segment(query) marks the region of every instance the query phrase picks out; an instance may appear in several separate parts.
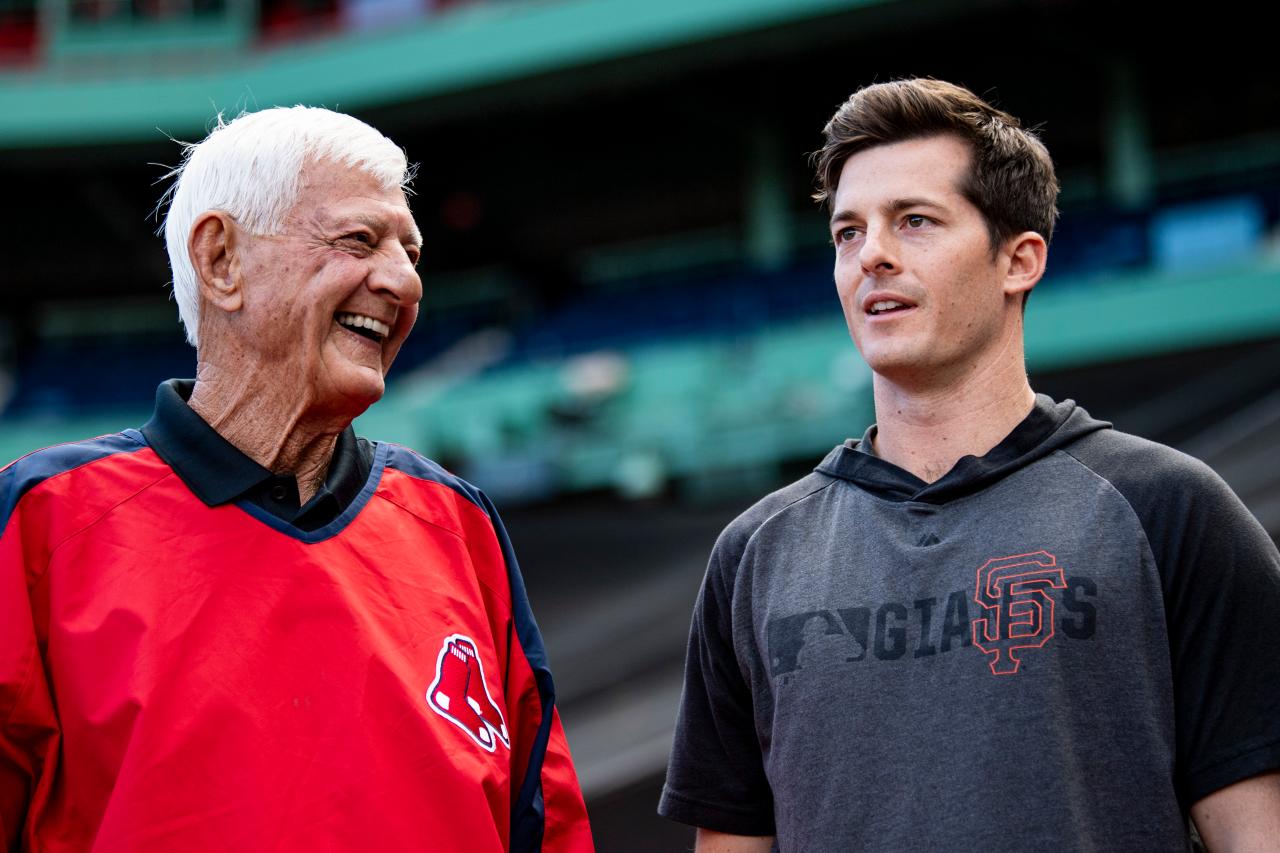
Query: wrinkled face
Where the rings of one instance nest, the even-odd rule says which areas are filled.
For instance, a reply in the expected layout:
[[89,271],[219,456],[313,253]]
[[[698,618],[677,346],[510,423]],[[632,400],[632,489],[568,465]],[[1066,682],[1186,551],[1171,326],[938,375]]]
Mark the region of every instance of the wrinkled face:
[[400,188],[385,189],[367,173],[323,160],[305,166],[299,196],[279,235],[245,236],[239,264],[244,286],[243,328],[246,348],[300,395],[308,392],[312,408],[357,414],[384,394],[384,377],[414,323],[423,289],[416,268],[422,241]]
[[981,362],[984,352],[997,345],[1008,307],[1022,297],[1007,297],[1001,285],[1010,263],[1002,252],[992,256],[987,228],[981,214],[959,191],[969,166],[971,152],[965,143],[951,136],[936,136],[874,147],[851,156],[844,165],[834,198],[831,232],[835,249],[834,279],[851,336],[870,367],[879,375],[896,380],[933,383],[953,381]]

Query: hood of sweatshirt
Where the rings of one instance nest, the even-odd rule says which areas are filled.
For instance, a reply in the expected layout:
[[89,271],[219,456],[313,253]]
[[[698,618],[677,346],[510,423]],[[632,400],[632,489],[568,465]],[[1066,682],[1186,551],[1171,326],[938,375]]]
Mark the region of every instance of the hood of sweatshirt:
[[849,481],[867,492],[888,500],[940,504],[976,492],[1090,433],[1111,428],[1110,423],[1094,419],[1072,400],[1056,402],[1046,395],[1038,394],[1033,409],[1009,435],[982,457],[967,455],[959,459],[950,471],[936,482],[928,483],[905,470],[874,455],[871,449],[876,426],[870,426],[861,440],[851,439],[831,451],[815,470],[824,474]]

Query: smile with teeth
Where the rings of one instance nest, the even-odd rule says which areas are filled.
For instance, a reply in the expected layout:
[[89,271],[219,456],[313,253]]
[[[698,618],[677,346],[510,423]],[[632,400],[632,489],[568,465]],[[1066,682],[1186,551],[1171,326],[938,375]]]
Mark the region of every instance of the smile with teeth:
[[335,315],[335,319],[338,324],[360,335],[376,342],[381,342],[390,332],[390,326],[370,316],[353,313],[340,312]]
[[895,300],[882,300],[874,303],[870,306],[869,314],[876,315],[886,312],[911,307]]

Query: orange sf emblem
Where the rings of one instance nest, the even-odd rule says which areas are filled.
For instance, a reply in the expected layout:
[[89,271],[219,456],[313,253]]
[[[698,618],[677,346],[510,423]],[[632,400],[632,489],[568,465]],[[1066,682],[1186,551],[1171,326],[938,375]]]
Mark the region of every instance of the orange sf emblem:
[[990,657],[990,668],[994,675],[1011,675],[1018,672],[1023,650],[1043,647],[1054,635],[1054,617],[1055,601],[1049,590],[1066,588],[1063,571],[1052,554],[1042,550],[1031,553],[988,560],[977,571],[977,587],[973,600],[983,608],[984,615],[972,621],[973,644]]

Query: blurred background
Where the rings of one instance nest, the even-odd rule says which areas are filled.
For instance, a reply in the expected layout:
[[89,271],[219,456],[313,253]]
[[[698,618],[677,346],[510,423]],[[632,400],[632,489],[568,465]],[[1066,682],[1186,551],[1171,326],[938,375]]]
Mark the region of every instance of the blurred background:
[[412,204],[424,237],[425,309],[395,368],[386,398],[357,424],[363,435],[413,446],[494,496],[511,530],[556,672],[561,707],[602,851],[688,850],[691,832],[654,816],[674,720],[690,609],[717,531],[760,495],[808,471],[831,447],[872,421],[868,371],[849,341],[831,281],[831,250],[806,161],[828,116],[860,84],[923,74],[963,83],[1041,130],[1063,178],[1062,222],[1027,317],[1028,357],[1036,389],[1076,400],[1120,428],[1175,445],[1213,464],[1276,537],[1280,520],[1280,77],[1253,7],[1233,2],[1185,17],[1169,6],[1054,0],[490,0],[0,0],[0,455],[6,461],[37,447],[142,424],[163,378],[193,375],[194,355],[180,333],[154,208],[181,141],[201,139],[216,113],[306,102],[354,113],[394,138],[421,167]]

